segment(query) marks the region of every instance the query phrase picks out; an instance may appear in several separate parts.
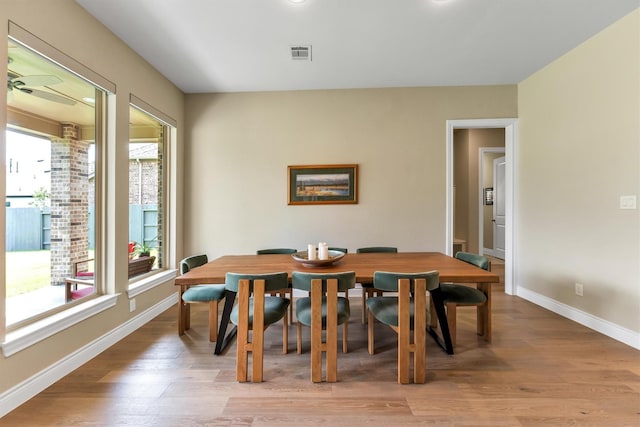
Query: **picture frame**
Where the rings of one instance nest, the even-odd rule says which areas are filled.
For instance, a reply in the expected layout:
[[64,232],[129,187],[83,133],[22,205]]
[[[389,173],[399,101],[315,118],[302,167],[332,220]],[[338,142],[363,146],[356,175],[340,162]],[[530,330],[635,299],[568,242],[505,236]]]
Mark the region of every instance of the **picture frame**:
[[486,187],[488,188],[484,188],[484,204],[487,205],[493,205],[493,201],[494,197],[493,187]]
[[304,165],[288,166],[288,205],[329,204],[358,204],[358,164],[338,164],[336,165]]

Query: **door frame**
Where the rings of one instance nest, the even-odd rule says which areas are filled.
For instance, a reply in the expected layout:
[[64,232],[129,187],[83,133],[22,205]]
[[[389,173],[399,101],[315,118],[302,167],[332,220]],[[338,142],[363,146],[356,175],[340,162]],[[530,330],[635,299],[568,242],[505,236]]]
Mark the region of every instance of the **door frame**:
[[484,175],[483,156],[487,153],[500,153],[506,156],[505,151],[507,147],[481,147],[479,150],[478,169],[479,173],[478,178],[478,229],[478,242],[479,246],[478,251],[480,255],[484,255],[484,244],[483,240],[484,236],[484,199],[483,186],[482,184]]
[[515,273],[515,257],[516,237],[515,233],[517,213],[517,206],[515,194],[517,186],[517,172],[518,118],[497,118],[489,119],[446,120],[446,202],[445,253],[452,256],[453,232],[453,153],[454,129],[495,128],[505,128],[505,156],[506,160],[505,171],[505,207],[506,211],[505,226],[505,293],[511,295],[517,295],[517,287],[514,281]]

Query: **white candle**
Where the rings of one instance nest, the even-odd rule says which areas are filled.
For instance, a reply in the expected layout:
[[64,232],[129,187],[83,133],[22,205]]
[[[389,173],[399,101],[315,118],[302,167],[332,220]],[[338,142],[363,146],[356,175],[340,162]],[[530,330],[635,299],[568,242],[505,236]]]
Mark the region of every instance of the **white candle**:
[[316,254],[316,249],[314,244],[308,244],[308,260],[315,260],[317,259]]
[[320,242],[318,248],[318,256],[320,260],[325,260],[329,259],[328,252],[328,247],[326,243],[324,242]]

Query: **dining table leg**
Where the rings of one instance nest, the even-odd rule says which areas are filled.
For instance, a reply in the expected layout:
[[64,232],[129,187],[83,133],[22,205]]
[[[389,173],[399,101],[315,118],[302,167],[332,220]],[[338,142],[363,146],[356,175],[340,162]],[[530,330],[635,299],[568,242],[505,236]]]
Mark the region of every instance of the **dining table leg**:
[[477,288],[484,293],[487,299],[485,304],[478,307],[477,318],[477,331],[478,335],[483,336],[487,342],[491,342],[491,309],[492,311],[491,302],[491,283],[478,283]]
[[225,290],[225,301],[219,327],[218,336],[214,352],[215,355],[220,355],[236,334],[237,328],[235,324],[227,336],[226,332],[230,319],[230,315],[234,305],[237,292],[229,290]]
[[454,354],[453,346],[450,333],[443,299],[439,289],[430,291],[430,295],[432,299],[442,334],[442,343],[436,331],[432,327],[427,326],[428,331],[440,346],[450,355]]

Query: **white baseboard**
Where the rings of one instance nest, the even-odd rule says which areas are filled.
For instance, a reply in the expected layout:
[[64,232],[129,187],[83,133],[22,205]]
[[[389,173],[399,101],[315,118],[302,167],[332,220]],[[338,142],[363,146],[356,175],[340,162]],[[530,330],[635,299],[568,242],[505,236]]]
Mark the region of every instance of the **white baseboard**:
[[640,350],[640,333],[620,326],[616,324],[592,315],[565,304],[552,299],[520,286],[517,289],[517,296],[522,298],[587,327],[634,348]]
[[176,292],[123,324],[74,352],[33,376],[8,390],[0,395],[0,418],[27,401],[42,391],[79,367],[141,327],[174,305],[178,302],[178,293]]

